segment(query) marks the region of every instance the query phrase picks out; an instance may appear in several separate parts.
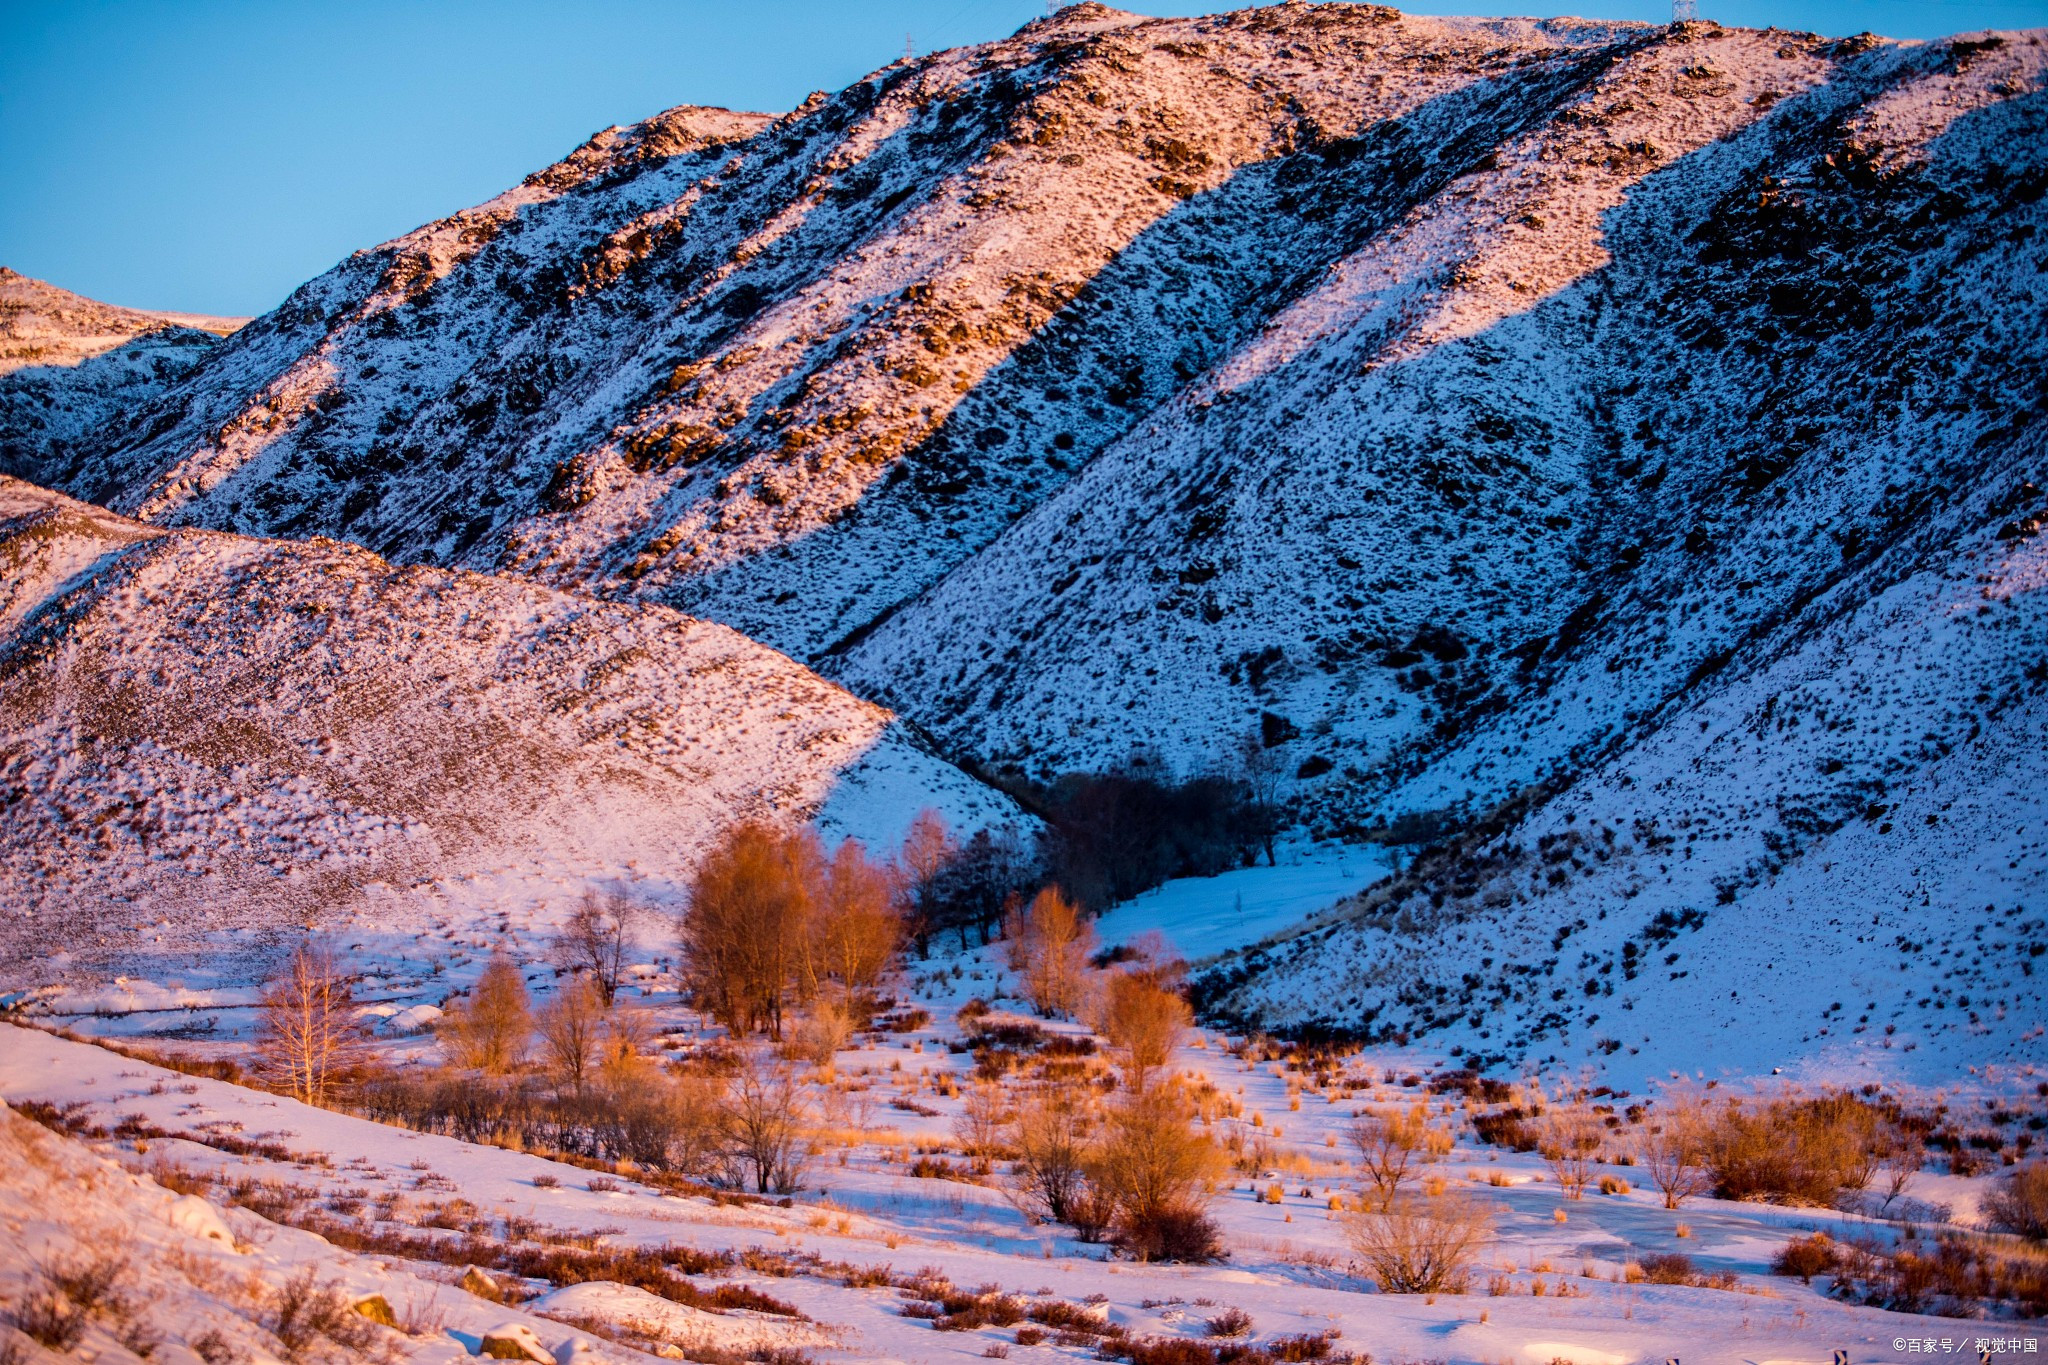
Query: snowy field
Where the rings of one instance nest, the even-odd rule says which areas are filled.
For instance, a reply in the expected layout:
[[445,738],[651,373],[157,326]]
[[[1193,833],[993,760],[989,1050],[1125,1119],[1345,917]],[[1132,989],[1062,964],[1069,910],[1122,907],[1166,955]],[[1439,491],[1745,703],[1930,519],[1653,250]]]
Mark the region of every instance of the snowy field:
[[1214,877],[1177,879],[1114,907],[1097,920],[1097,932],[1105,944],[1123,944],[1149,931],[1162,933],[1195,963],[1293,927],[1389,874],[1389,867],[1379,846],[1297,843],[1278,848],[1276,865],[1237,869]]
[[[657,1322],[666,1340],[803,1350],[812,1360],[1094,1359],[1093,1342],[1018,1344],[1014,1326],[946,1332],[906,1313],[912,1274],[1001,1291],[1030,1306],[1063,1300],[1141,1337],[1204,1339],[1206,1320],[1235,1306],[1252,1316],[1255,1343],[1313,1333],[1378,1362],[1629,1365],[1639,1361],[1826,1362],[1837,1349],[1859,1362],[1908,1358],[1895,1341],[2039,1336],[2030,1324],[1910,1316],[1839,1303],[1814,1284],[1768,1274],[1776,1250],[1813,1230],[1895,1239],[1901,1225],[1835,1211],[1695,1199],[1668,1211],[1637,1167],[1601,1165],[1622,1191],[1567,1201],[1540,1158],[1479,1143],[1463,1118],[1472,1106],[1422,1084],[1447,1061],[1422,1050],[1376,1049],[1348,1059],[1326,1086],[1285,1064],[1233,1054],[1222,1036],[1197,1031],[1171,1061],[1188,1085],[1223,1097],[1208,1135],[1264,1145],[1266,1167],[1225,1176],[1212,1209],[1230,1257],[1212,1266],[1134,1265],[1020,1212],[1001,1172],[973,1176],[953,1130],[976,1066],[953,1015],[970,998],[1004,1000],[1012,986],[993,949],[911,963],[907,986],[932,1021],[904,1034],[865,1034],[809,1082],[829,1129],[802,1190],[786,1201],[701,1197],[510,1150],[389,1126],[216,1080],[182,1074],[28,1028],[0,1025],[0,1100],[51,1106],[92,1140],[53,1159],[19,1120],[0,1137],[0,1224],[33,1256],[48,1259],[78,1238],[103,1235],[131,1248],[169,1336],[239,1311],[192,1288],[208,1279],[161,1249],[219,1261],[247,1280],[281,1284],[308,1265],[354,1294],[436,1306],[440,1328],[396,1343],[411,1360],[452,1360],[475,1351],[486,1331],[522,1324],[558,1359],[645,1359],[586,1330],[590,1322]],[[1459,1136],[1428,1174],[1495,1207],[1496,1227],[1465,1294],[1383,1295],[1362,1273],[1332,1204],[1361,1190],[1345,1128],[1361,1105],[1421,1104]],[[692,1278],[705,1291],[736,1285],[771,1296],[804,1316],[694,1311],[622,1286],[517,1281],[505,1306],[464,1291],[459,1267],[431,1259],[341,1250],[354,1237],[431,1234],[438,1227],[476,1236],[622,1249],[684,1246],[739,1262]],[[1224,944],[1239,882],[1263,929],[1305,913],[1376,865],[1309,856],[1276,870],[1250,869],[1214,886],[1179,884],[1125,909],[1106,939],[1178,924]],[[651,965],[626,998],[647,1013],[661,1047],[694,1044],[705,1026]],[[1987,1181],[1926,1172],[1912,1178],[1900,1206],[1924,1217],[1971,1221]],[[221,995],[200,1040],[172,1043],[188,1054],[241,1056],[250,1016],[242,996]],[[1719,1287],[1631,1282],[1626,1270],[1648,1256],[1679,1252]],[[2031,1080],[2012,1075],[1944,1097],[1961,1110],[1995,1094],[2023,1106]],[[381,1045],[394,1064],[438,1061],[432,1036],[411,1034]],[[143,1018],[72,1016],[60,1021],[134,1035]],[[153,1177],[205,1193],[206,1209],[157,1189]],[[909,1174],[913,1156],[930,1153],[947,1163],[938,1177]],[[217,1219],[241,1251],[205,1244]],[[134,1005],[193,1007],[137,990]],[[1052,1034],[1083,1036],[1083,1025],[1053,1022]],[[92,1003],[110,1011],[131,1000],[111,994]],[[324,1226],[326,1240],[278,1222]],[[262,1334],[244,1332],[256,1362]],[[100,1360],[125,1360],[110,1340]]]

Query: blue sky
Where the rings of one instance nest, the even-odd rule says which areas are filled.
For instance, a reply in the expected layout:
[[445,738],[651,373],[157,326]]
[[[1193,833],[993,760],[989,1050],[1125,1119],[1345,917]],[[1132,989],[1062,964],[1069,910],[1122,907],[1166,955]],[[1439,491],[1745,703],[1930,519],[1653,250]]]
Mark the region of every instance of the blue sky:
[[[835,89],[901,55],[907,34],[920,52],[1002,36],[1045,10],[1041,0],[617,0],[598,6],[506,0],[362,0],[349,4],[234,3],[230,0],[0,0],[0,263],[114,303],[215,313],[259,313],[342,256],[498,192],[600,129],[685,102],[782,111],[815,89]],[[1736,24],[1928,38],[1971,28],[2048,25],[2048,0],[1698,0],[1702,16]],[[1593,17],[1668,20],[1669,0],[1572,0],[1556,8]],[[1403,6],[1418,13],[1530,13],[1541,6],[1451,3]],[[1204,12],[1234,5],[1130,0],[1120,7],[1156,14]]]

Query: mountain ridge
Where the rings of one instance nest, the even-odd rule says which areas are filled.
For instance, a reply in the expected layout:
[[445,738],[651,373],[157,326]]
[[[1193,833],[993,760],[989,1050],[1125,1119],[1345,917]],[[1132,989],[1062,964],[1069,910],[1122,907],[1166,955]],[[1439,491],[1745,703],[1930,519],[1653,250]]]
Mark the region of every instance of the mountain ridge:
[[[2036,716],[2041,631],[2032,593],[2043,523],[2048,87],[2041,32],[1971,35],[1921,45],[1687,24],[1424,19],[1371,5],[1294,5],[1162,21],[1077,5],[997,42],[895,64],[780,117],[683,108],[599,137],[493,202],[346,260],[44,476],[156,524],[361,540],[394,558],[719,619],[898,712],[966,767],[1012,785],[1156,760],[1178,773],[1277,765],[1281,794],[1312,833],[1358,839],[1433,827],[1449,834],[1412,872],[1322,928],[1224,964],[1202,987],[1213,1009],[1277,1027],[1447,1032],[1489,1057],[1528,1050],[1567,1026],[1582,1047],[1600,1000],[1467,961],[1546,962],[1556,928],[1604,922],[1606,974],[1665,930],[1726,934],[1764,900],[1838,895],[1811,872],[1853,845],[1892,898],[1910,900],[1916,842],[1874,843],[1875,816],[1940,779],[1972,793],[1966,839],[1923,856],[2005,916],[2039,897],[2040,847],[2021,837],[2004,875],[1968,852],[2006,845],[1994,809],[2030,800],[2012,776]],[[1965,583],[1990,594],[1992,630],[1957,632]],[[1426,999],[1392,975],[1418,942],[1433,951]],[[1584,805],[1621,841],[1586,850],[1567,817]],[[1458,1024],[1447,1002],[1495,998],[1499,1024]],[[1926,917],[1948,934],[1979,912],[1953,897]],[[1684,829],[1681,872],[1652,858]],[[1706,1007],[1688,974],[1662,988]]]

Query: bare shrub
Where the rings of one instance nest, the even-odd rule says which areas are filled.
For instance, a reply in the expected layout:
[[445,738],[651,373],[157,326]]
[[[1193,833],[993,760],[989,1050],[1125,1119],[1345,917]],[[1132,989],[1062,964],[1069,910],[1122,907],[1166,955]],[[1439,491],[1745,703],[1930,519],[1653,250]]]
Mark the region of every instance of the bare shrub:
[[1493,1239],[1493,1208],[1462,1195],[1448,1193],[1431,1196],[1403,1195],[1381,1210],[1349,1211],[1343,1215],[1346,1236],[1380,1290],[1390,1293],[1463,1293],[1467,1285],[1470,1269],[1485,1246]]
[[187,1343],[193,1353],[209,1365],[240,1365],[248,1359],[247,1353],[230,1340],[226,1334],[216,1327],[207,1329],[189,1339]]
[[495,1075],[510,1072],[525,1059],[532,1031],[530,1000],[520,971],[501,947],[495,949],[466,1000],[452,1002],[436,1030],[455,1064]]
[[954,1120],[953,1131],[965,1154],[984,1163],[1002,1153],[1009,1118],[1002,1087],[994,1082],[978,1081],[964,1092],[960,1114]]
[[1834,1269],[1838,1259],[1837,1244],[1824,1232],[1815,1232],[1810,1237],[1793,1239],[1775,1253],[1771,1263],[1772,1273],[1784,1276],[1797,1276],[1808,1283],[1816,1274],[1825,1274]]
[[307,941],[300,943],[282,970],[266,986],[259,1005],[257,1052],[260,1067],[267,1080],[291,1096],[309,1104],[324,1104],[332,1089],[361,1058],[364,1041],[350,984],[330,951]]
[[1552,1104],[1539,1119],[1539,1152],[1568,1200],[1580,1200],[1593,1175],[1593,1167],[1598,1160],[1604,1137],[1604,1129],[1598,1117],[1582,1102],[1561,1100]]
[[1013,915],[1006,932],[1013,944],[1013,960],[1017,962],[1025,994],[1041,1016],[1072,1015],[1080,1006],[1088,959],[1096,945],[1095,931],[1080,908],[1053,886],[1040,891],[1025,908]]
[[1678,1210],[1686,1199],[1707,1193],[1714,1183],[1707,1165],[1712,1124],[1710,1108],[1701,1093],[1690,1087],[1672,1087],[1660,1093],[1652,1113],[1635,1135],[1635,1154],[1640,1165],[1647,1170],[1663,1198],[1663,1207]]
[[1720,1197],[1796,1204],[1829,1205],[1844,1192],[1865,1189],[1876,1171],[1885,1118],[1875,1107],[1846,1092],[1807,1097],[1788,1091],[1775,1097],[1727,1103],[1717,1114],[1708,1148],[1708,1163]]
[[559,966],[587,975],[606,1009],[615,1002],[629,951],[631,927],[643,912],[632,898],[618,891],[585,891],[554,943],[554,959]]
[[828,1067],[853,1034],[855,1022],[848,1008],[837,999],[817,999],[788,1035],[785,1052],[820,1068]]
[[1112,1210],[1111,1243],[1136,1259],[1199,1262],[1221,1259],[1224,1254],[1216,1227],[1206,1214],[1213,1178],[1221,1171],[1221,1155],[1210,1141],[1195,1130],[1187,1103],[1175,1089],[1162,1086],[1130,1094],[1107,1111],[1102,1138],[1090,1153],[1086,1163],[1089,1182]]
[[1242,1308],[1231,1306],[1206,1319],[1204,1323],[1205,1334],[1211,1337],[1234,1338],[1248,1335],[1253,1329],[1254,1324],[1251,1315]]
[[396,1359],[394,1344],[367,1318],[355,1312],[337,1284],[318,1284],[315,1268],[309,1267],[289,1277],[269,1298],[265,1323],[289,1360],[296,1362],[328,1358],[383,1361]]
[[807,1133],[808,1106],[798,1077],[790,1065],[753,1053],[732,1080],[723,1109],[726,1166],[733,1183],[753,1186],[758,1193],[789,1194],[800,1188],[812,1155]]
[[1094,1118],[1086,1091],[1067,1085],[1043,1084],[1030,1089],[1018,1105],[1008,1129],[1008,1146],[1018,1154],[1012,1171],[1017,1191],[1028,1213],[1071,1224],[1086,1187],[1085,1166]]
[[2048,1240],[2048,1161],[2036,1161],[2015,1168],[2004,1177],[1984,1201],[1984,1211],[1993,1228],[2037,1241]]
[[1348,1129],[1353,1146],[1358,1151],[1361,1169],[1374,1191],[1373,1203],[1383,1212],[1395,1202],[1404,1183],[1418,1175],[1421,1167],[1439,1159],[1451,1149],[1451,1135],[1430,1125],[1422,1105],[1409,1110],[1362,1111],[1355,1115]]

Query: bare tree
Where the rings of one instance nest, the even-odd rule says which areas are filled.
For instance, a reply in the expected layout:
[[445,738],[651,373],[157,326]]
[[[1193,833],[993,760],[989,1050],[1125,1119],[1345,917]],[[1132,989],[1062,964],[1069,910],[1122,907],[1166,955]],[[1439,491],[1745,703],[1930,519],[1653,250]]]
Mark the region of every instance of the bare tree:
[[898,858],[903,873],[901,888],[903,918],[915,943],[920,960],[929,956],[930,941],[939,921],[943,876],[957,849],[941,815],[933,808],[923,808],[914,817]]
[[727,1165],[735,1184],[752,1184],[757,1193],[789,1194],[800,1187],[811,1157],[808,1135],[808,1106],[794,1068],[759,1053],[750,1053],[728,1088],[723,1118]]
[[607,1087],[615,1091],[638,1085],[650,1078],[656,1069],[645,1053],[655,1034],[655,1020],[647,1008],[622,1008],[611,1010],[604,1018],[598,1057],[598,1074]]
[[313,1105],[324,1104],[330,1089],[361,1056],[364,1041],[350,984],[327,949],[302,940],[282,970],[267,984],[259,1006],[258,1054],[263,1074],[293,1097]]
[[582,1095],[588,1078],[597,1063],[606,1027],[606,1007],[597,984],[580,976],[568,978],[538,1012],[535,1020],[547,1060],[563,1084],[575,1094]]
[[843,841],[823,870],[808,944],[807,971],[809,993],[815,994],[827,986],[836,986],[849,1002],[871,996],[889,969],[899,949],[903,927],[888,869],[869,860],[857,839]]
[[631,898],[617,891],[596,892],[586,891],[562,928],[553,948],[557,964],[571,970],[588,973],[606,1008],[610,1008],[615,1001],[628,956],[630,927],[641,911]]
[[1636,1157],[1662,1194],[1665,1209],[1679,1209],[1686,1199],[1707,1193],[1714,1183],[1708,1166],[1711,1114],[1708,1102],[1698,1091],[1686,1085],[1666,1089],[1660,1093],[1650,1114],[1636,1135]]
[[985,1166],[988,1160],[1000,1154],[1003,1149],[1008,1120],[1002,1087],[991,1081],[977,1081],[963,1094],[961,1111],[953,1123],[953,1131],[965,1154]]
[[1192,1023],[1192,1012],[1181,996],[1155,983],[1148,973],[1119,973],[1111,977],[1102,995],[1100,1031],[1124,1059],[1126,1084],[1133,1090],[1144,1089],[1151,1072],[1165,1066],[1184,1039]]
[[694,878],[681,928],[686,977],[695,1003],[739,1037],[763,1028],[779,1040],[787,1001],[796,986],[806,951],[821,853],[810,831],[787,832],[753,821],[730,829],[706,857]]
[[501,947],[495,949],[467,1000],[451,1005],[438,1030],[454,1062],[497,1075],[515,1069],[525,1058],[532,1028],[529,996],[519,969]]
[[1885,1196],[1880,1207],[1885,1212],[1904,1193],[1913,1178],[1926,1164],[1926,1148],[1924,1139],[1919,1131],[1894,1123],[1887,1126],[1881,1138],[1879,1153],[1884,1160],[1887,1171]]
[[1087,1172],[1091,1187],[1113,1210],[1113,1239],[1121,1249],[1141,1260],[1207,1261],[1222,1254],[1218,1232],[1205,1210],[1213,1197],[1213,1179],[1222,1170],[1222,1158],[1215,1146],[1195,1129],[1185,1099],[1174,1086],[1158,1086],[1130,1094],[1106,1112],[1103,1136],[1088,1153]]
[[1012,1170],[1019,1199],[1028,1215],[1069,1223],[1085,1193],[1085,1161],[1089,1150],[1093,1116],[1085,1088],[1049,1083],[1030,1088],[1016,1109],[1008,1131],[1009,1146],[1019,1154]]
[[1261,732],[1255,730],[1242,738],[1237,749],[1237,780],[1242,784],[1245,795],[1245,834],[1256,841],[1267,857],[1269,866],[1275,865],[1277,836],[1283,826],[1283,809],[1281,797],[1285,777],[1284,754],[1278,749],[1267,745]]
[[1374,1203],[1381,1212],[1390,1209],[1400,1194],[1401,1186],[1418,1174],[1422,1166],[1435,1161],[1448,1152],[1452,1143],[1449,1134],[1428,1124],[1426,1111],[1419,1106],[1409,1111],[1362,1111],[1355,1115],[1349,1127],[1350,1138],[1359,1155],[1361,1169],[1374,1190]]
[[1096,944],[1095,931],[1081,910],[1054,886],[1041,890],[1014,920],[1009,933],[1014,940],[1013,960],[1022,963],[1023,990],[1041,1015],[1073,1014],[1079,1007],[1088,959]]
[[1346,1235],[1383,1293],[1463,1293],[1470,1267],[1493,1236],[1493,1209],[1466,1196],[1447,1193],[1429,1197],[1406,1196],[1376,1211],[1349,1211],[1344,1217]]

